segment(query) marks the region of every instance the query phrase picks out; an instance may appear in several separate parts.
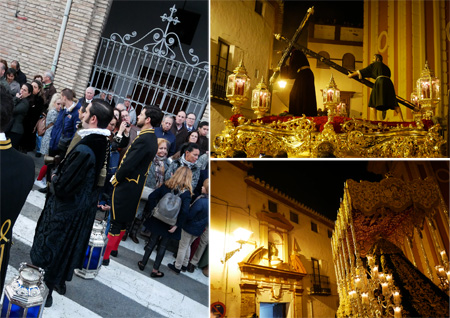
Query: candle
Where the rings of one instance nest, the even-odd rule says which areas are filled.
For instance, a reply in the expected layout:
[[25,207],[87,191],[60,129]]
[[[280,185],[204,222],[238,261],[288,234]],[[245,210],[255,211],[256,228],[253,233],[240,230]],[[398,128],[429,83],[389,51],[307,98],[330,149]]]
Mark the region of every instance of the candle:
[[333,91],[331,90],[329,90],[327,94],[327,102],[332,102],[333,100]]
[[445,261],[447,257],[445,250],[442,250],[440,253],[443,260]]
[[368,293],[362,293],[362,304],[364,305],[368,305],[369,303]]
[[393,294],[393,300],[394,304],[399,305],[401,302],[400,293],[397,291],[396,290]]
[[236,85],[235,94],[238,95],[243,95],[244,93],[244,81],[240,79],[236,79]]
[[394,318],[402,318],[401,309],[400,307],[395,307],[394,310]]
[[380,281],[383,282],[385,281],[385,277],[384,273],[380,273],[379,276]]
[[363,284],[363,282],[359,277],[355,279],[355,284],[358,289],[361,289]]
[[373,278],[376,278],[378,275],[378,266],[374,266],[372,269],[372,274]]
[[425,82],[423,82],[422,85],[422,92],[423,98],[430,98],[430,88],[429,83]]
[[386,274],[386,278],[387,282],[391,282],[392,280],[392,274]]
[[445,274],[447,274],[447,279],[450,283],[450,271],[449,271]]
[[389,291],[388,287],[388,283],[384,282],[385,283],[381,283],[382,289],[382,294],[386,296],[387,295]]
[[446,274],[443,267],[439,265],[435,267],[437,272],[437,276],[441,278],[445,278]]

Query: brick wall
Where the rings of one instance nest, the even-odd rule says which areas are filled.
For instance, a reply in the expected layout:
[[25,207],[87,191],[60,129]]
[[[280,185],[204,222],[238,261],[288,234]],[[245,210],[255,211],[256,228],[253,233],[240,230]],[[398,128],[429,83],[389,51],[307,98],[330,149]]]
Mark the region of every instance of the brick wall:
[[[15,59],[20,62],[22,71],[26,74],[29,81],[35,75],[51,69],[66,5],[66,1],[60,0],[53,1],[43,0],[24,1],[2,0],[0,4],[0,58],[8,60],[8,64]],[[54,84],[58,90],[68,87],[74,89],[78,97],[83,96],[89,77],[102,30],[108,15],[112,0],[73,0],[55,74]],[[16,10],[20,10],[19,17],[27,17],[27,21],[15,18]]]

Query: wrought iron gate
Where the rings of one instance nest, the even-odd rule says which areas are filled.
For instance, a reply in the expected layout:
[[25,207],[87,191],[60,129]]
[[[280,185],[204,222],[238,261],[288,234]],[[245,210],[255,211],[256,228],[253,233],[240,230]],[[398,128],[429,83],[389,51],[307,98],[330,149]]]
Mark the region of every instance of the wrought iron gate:
[[[130,41],[138,35],[135,31],[122,37],[116,33],[112,34],[109,39],[102,36],[89,84],[97,90],[106,94],[111,93],[118,103],[130,95],[132,104],[138,110],[144,105],[152,104],[160,107],[166,114],[175,114],[180,110],[196,113],[198,121],[202,115],[209,100],[209,67],[208,62],[199,62],[199,57],[193,54],[193,49],[189,49],[189,59],[184,55],[178,35],[173,32],[169,32],[169,27],[171,23],[175,25],[180,22],[174,15],[176,11],[175,4],[170,10],[172,14],[161,16],[163,22],[167,22],[165,30],[156,28],[149,32],[140,39],[131,43]],[[145,44],[142,49],[133,45],[150,36],[154,42]],[[181,58],[176,59],[175,50],[176,46],[181,53]]]

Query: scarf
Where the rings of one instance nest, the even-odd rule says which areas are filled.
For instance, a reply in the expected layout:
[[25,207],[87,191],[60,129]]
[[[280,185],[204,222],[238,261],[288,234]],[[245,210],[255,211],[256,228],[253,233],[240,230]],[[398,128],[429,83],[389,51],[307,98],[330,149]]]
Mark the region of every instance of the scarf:
[[154,158],[153,163],[155,166],[155,173],[156,181],[155,188],[158,188],[164,183],[165,169],[164,163],[167,158],[168,157],[161,157],[156,155]]
[[183,154],[180,159],[180,161],[183,166],[187,166],[188,168],[192,170],[193,166],[194,168],[195,163],[192,163],[190,162],[185,159],[185,154]]

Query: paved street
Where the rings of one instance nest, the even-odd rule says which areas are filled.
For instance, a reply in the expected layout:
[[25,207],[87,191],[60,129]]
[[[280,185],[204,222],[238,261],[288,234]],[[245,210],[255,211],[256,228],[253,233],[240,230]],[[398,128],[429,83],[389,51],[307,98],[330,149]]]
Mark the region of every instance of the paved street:
[[[65,297],[53,292],[53,306],[44,310],[43,317],[189,317],[209,317],[208,309],[209,279],[202,274],[201,270],[197,269],[192,274],[187,272],[177,275],[167,268],[167,264],[174,261],[173,252],[167,251],[160,270],[166,274],[162,279],[154,279],[149,276],[155,255],[153,254],[144,272],[139,271],[137,264],[143,254],[144,240],[140,238],[140,244],[135,244],[129,239],[121,244],[119,248],[119,254],[117,258],[111,257],[110,266],[100,268],[99,275],[93,280],[85,280],[75,275],[72,281],[67,283],[67,292]],[[13,242],[6,280],[7,284],[13,276],[18,273],[19,263],[24,262],[30,262],[29,252],[31,247],[36,224],[45,202],[45,195],[37,191],[39,187],[33,186],[14,228]],[[36,176],[43,163],[43,158],[35,158],[33,153],[28,153],[34,157]]]

